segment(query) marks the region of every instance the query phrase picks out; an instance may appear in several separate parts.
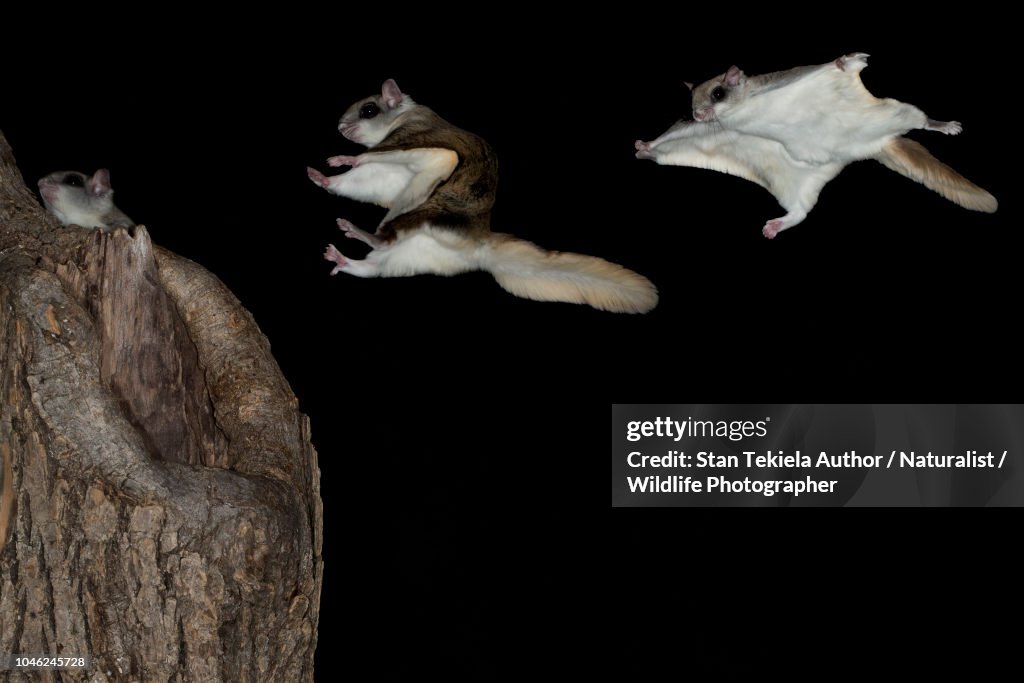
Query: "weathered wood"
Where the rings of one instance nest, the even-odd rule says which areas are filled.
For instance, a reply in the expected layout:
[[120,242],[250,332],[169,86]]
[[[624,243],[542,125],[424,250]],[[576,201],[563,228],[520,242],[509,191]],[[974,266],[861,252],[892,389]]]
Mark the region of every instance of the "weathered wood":
[[219,280],[198,265],[152,245],[145,228],[107,233],[57,226],[23,184],[6,141],[0,133],[0,555],[0,654],[91,654],[95,664],[89,672],[7,673],[9,680],[132,681],[311,681],[322,575],[319,473],[306,419],[252,317]]

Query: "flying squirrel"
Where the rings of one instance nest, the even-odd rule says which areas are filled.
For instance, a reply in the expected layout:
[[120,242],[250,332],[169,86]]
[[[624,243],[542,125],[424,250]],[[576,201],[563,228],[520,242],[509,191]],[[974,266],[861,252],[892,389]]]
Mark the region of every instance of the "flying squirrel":
[[456,127],[402,92],[393,79],[382,85],[381,93],[359,100],[346,111],[337,127],[343,136],[372,150],[356,156],[335,156],[328,159],[330,167],[350,167],[344,174],[327,177],[313,168],[307,169],[310,180],[332,193],[389,209],[374,234],[363,230],[340,218],[337,225],[349,237],[367,243],[372,249],[363,261],[346,257],[333,244],[328,246],[323,258],[335,264],[332,275],[342,271],[360,277],[397,277],[428,273],[449,275],[476,270],[488,271],[507,292],[529,299],[584,304],[612,312],[643,313],[655,308],[658,298],[656,288],[648,279],[621,266],[593,256],[547,250],[510,235],[490,231],[490,217],[499,176],[495,152],[481,137]]
[[62,171],[51,173],[39,180],[38,185],[44,205],[63,225],[77,225],[84,228],[99,228],[109,233],[118,227],[128,229],[136,224],[113,204],[113,189],[111,185],[109,171],[101,168],[91,176],[75,171]]
[[636,156],[662,164],[706,168],[742,177],[768,189],[788,213],[765,224],[762,234],[769,239],[803,221],[816,202],[823,187],[853,161],[873,159],[967,209],[992,213],[998,208],[996,198],[932,156],[922,145],[902,135],[915,128],[956,135],[962,131],[961,123],[931,120],[918,108],[896,100],[875,98],[864,86],[859,75],[868,62],[866,53],[852,53],[827,63],[748,77],[737,67],[692,89],[693,121],[682,120],[651,142],[636,141]]

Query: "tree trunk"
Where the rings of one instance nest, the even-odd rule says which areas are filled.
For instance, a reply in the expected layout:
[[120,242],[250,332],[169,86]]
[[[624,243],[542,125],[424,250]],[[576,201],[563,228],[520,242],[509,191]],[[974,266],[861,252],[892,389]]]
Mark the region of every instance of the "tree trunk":
[[6,139],[0,135],[0,655],[91,656],[91,668],[36,672],[0,671],[12,681],[312,681],[322,574],[322,515],[316,454],[310,442],[309,425],[251,315],[218,279],[196,264],[152,245],[145,227],[111,233],[58,226],[23,184]]

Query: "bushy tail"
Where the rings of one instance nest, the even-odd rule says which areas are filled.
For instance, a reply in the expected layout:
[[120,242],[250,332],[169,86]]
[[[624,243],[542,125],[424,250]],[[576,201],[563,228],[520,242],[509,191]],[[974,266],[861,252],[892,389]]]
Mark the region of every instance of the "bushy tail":
[[481,268],[490,272],[502,288],[516,296],[541,301],[557,301],[589,305],[602,310],[626,313],[646,313],[656,306],[658,299],[657,290],[651,282],[642,276],[621,266],[596,257],[572,253],[547,251],[527,241],[503,234],[496,233],[491,235],[481,252]]
[[968,180],[947,165],[937,159],[923,146],[908,138],[900,137],[888,142],[876,159],[890,169],[923,184],[948,199],[968,209],[991,213],[997,210],[998,202],[991,194]]

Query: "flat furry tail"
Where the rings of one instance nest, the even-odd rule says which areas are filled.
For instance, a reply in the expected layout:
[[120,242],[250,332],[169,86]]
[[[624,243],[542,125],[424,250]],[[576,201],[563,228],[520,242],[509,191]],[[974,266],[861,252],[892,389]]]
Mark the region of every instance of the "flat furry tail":
[[997,210],[998,202],[991,194],[968,180],[947,165],[938,160],[922,145],[908,138],[900,137],[891,140],[875,158],[886,167],[922,184],[953,202],[968,209],[991,213]]
[[503,289],[519,297],[542,301],[557,301],[588,305],[601,310],[625,313],[646,313],[656,306],[658,299],[657,289],[648,279],[619,265],[595,257],[572,253],[547,251],[527,241],[497,232],[491,236],[481,253],[481,268],[491,273]]

